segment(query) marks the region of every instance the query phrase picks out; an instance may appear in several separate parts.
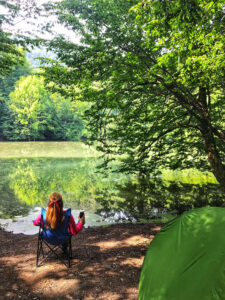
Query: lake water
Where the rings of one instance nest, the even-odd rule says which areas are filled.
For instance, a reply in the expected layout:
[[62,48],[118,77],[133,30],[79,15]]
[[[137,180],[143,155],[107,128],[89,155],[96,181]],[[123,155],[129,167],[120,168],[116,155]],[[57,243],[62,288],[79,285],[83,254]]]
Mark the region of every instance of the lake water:
[[81,143],[69,142],[34,142],[16,143],[0,143],[0,223],[5,229],[18,233],[32,234],[38,231],[32,224],[32,220],[40,213],[40,208],[47,205],[49,195],[53,192],[58,191],[63,195],[64,207],[71,207],[76,220],[80,209],[84,209],[86,213],[86,226],[95,226],[123,220],[134,221],[157,217],[158,212],[164,212],[165,208],[169,210],[177,209],[181,211],[195,206],[212,205],[219,205],[223,199],[223,195],[220,191],[213,176],[209,174],[202,174],[194,170],[179,174],[168,172],[163,172],[163,177],[151,178],[137,178],[110,171],[106,174],[101,173],[97,168],[99,164],[99,154],[92,148],[88,147]]

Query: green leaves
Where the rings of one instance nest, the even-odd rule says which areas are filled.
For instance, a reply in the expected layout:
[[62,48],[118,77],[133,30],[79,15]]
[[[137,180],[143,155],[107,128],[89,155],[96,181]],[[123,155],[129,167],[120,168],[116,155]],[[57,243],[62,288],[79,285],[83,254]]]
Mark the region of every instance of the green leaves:
[[[13,70],[15,66],[21,65],[24,61],[24,54],[22,49],[27,49],[29,44],[30,48],[31,47],[40,43],[40,39],[35,37],[35,32],[32,37],[28,29],[30,24],[30,18],[36,18],[40,10],[36,5],[35,0],[1,0],[0,3],[0,76],[8,74]],[[16,25],[21,22],[25,22],[22,30],[19,30]]]
[[[210,2],[212,1],[173,1],[167,2],[155,1],[147,2],[143,7],[139,5],[133,9],[137,15],[137,22],[143,28],[146,33],[146,45],[151,48],[153,43],[158,46],[150,49],[156,51],[160,48],[161,52],[157,61],[160,69],[164,65],[171,74],[179,73],[179,82],[192,86],[205,85],[220,80],[218,73],[214,73],[220,67],[221,71],[224,67],[223,61],[224,45],[225,40],[223,31],[224,25],[224,20],[223,5],[222,1]],[[170,53],[170,60],[168,60],[168,53]],[[195,85],[192,79],[195,76]]]
[[105,152],[106,161],[110,161],[118,154],[122,159],[121,170],[128,172],[134,172],[147,175],[152,172],[158,172],[162,166],[174,169],[188,167],[209,168],[205,154],[216,159],[210,161],[218,180],[225,178],[225,174],[219,176],[215,169],[223,170],[224,152],[224,137],[225,123],[220,121],[218,114],[219,109],[224,110],[224,103],[215,96],[218,91],[224,100],[225,61],[224,52],[225,38],[224,29],[225,21],[222,1],[193,0],[189,1],[174,0],[170,1],[134,1],[112,0],[108,1],[100,0],[70,0],[56,3],[53,8],[61,23],[79,33],[81,37],[79,44],[68,41],[60,37],[49,42],[49,47],[55,49],[60,66],[56,71],[54,63],[44,66],[44,75],[48,83],[54,81],[55,87],[59,87],[62,93],[77,97],[73,90],[74,86],[78,87],[79,98],[90,103],[86,116],[91,134],[89,142],[98,142],[99,148]]
[[10,95],[10,108],[15,120],[13,132],[7,136],[8,139],[27,140],[79,140],[82,135],[84,127],[84,122],[81,116],[83,112],[85,104],[82,105],[78,103],[77,105],[72,104],[69,99],[64,98],[58,94],[50,94],[45,87],[44,83],[44,79],[42,76],[33,75],[26,77],[22,77],[17,83],[15,90]]

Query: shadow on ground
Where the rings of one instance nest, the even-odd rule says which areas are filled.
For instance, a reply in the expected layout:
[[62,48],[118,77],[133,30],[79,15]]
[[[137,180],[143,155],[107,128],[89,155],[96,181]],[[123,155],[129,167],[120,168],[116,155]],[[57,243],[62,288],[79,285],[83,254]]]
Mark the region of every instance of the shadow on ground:
[[160,230],[160,224],[147,224],[141,225],[122,224],[106,227],[90,228],[86,229],[81,233],[72,239],[73,254],[72,267],[69,269],[55,259],[51,259],[38,268],[35,265],[37,240],[37,235],[32,236],[16,235],[0,230],[0,275],[1,279],[0,292],[0,299],[85,299],[111,299],[115,300],[132,299],[137,299],[139,278],[142,264],[146,251],[155,234]]

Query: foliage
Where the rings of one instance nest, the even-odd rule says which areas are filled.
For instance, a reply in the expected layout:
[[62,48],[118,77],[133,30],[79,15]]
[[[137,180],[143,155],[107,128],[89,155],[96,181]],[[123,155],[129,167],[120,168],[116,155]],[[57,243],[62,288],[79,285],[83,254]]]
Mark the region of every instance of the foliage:
[[[68,99],[63,98],[57,94],[50,94],[44,86],[43,77],[34,76],[27,76],[33,73],[29,63],[23,53],[23,60],[22,64],[14,67],[11,73],[0,76],[0,92],[1,96],[0,101],[0,140],[7,140],[79,140],[83,134],[87,134],[84,129],[84,121],[81,119],[87,104],[78,102],[75,104]],[[11,97],[8,96],[11,92]]]
[[49,42],[49,49],[55,49],[58,60],[44,60],[45,77],[47,82],[51,81],[55,82],[55,88],[76,97],[73,88],[75,84],[79,86],[82,98],[91,102],[91,108],[86,112],[92,134],[91,141],[99,141],[99,148],[108,155],[125,154],[122,165],[122,171],[135,172],[147,175],[163,166],[171,169],[194,167],[206,170],[210,167],[221,186],[225,187],[224,151],[225,147],[224,96],[225,60],[224,9],[222,1],[199,0],[187,1],[174,0],[170,1],[134,1],[112,0],[108,1],[102,0],[70,0],[53,3],[53,9],[58,17],[58,21],[81,35],[80,44],[75,44],[60,37]]
[[40,40],[38,39],[29,37],[27,22],[23,30],[16,30],[16,25],[22,21],[24,21],[31,17],[35,17],[40,11],[33,0],[1,0],[0,3],[0,109],[0,140],[6,139],[12,130],[14,119],[10,114],[8,104],[7,102],[9,94],[13,91],[16,81],[23,75],[27,75],[31,73],[31,70],[25,58],[24,49],[29,49],[27,48],[38,44]]
[[41,79],[33,75],[28,77],[22,78],[18,81],[15,90],[10,94],[11,102],[10,107],[16,116],[16,128],[15,137],[20,136],[21,133],[22,139],[36,139],[38,134],[39,128],[43,126],[43,121],[42,106],[46,104],[44,103],[49,101],[49,96],[45,90],[43,85]]
[[30,75],[32,71],[28,62],[25,57],[23,52],[23,56],[21,59],[21,65],[14,66],[9,74],[5,74],[0,76],[0,140],[2,140],[7,139],[9,135],[10,136],[13,129],[13,124],[15,120],[14,116],[10,113],[9,104],[9,94],[14,90],[16,82],[20,79],[21,76],[25,76]]
[[9,98],[9,94],[14,90],[16,82],[21,78],[19,77],[31,75],[32,71],[32,70],[29,63],[25,57],[24,53],[23,55],[23,60],[21,63],[21,65],[15,66],[9,74],[5,75],[0,77],[0,92],[4,98],[5,99]]
[[14,45],[15,41],[12,40],[9,34],[7,34],[1,31],[1,28],[0,31],[0,75],[7,73],[8,73],[12,70],[14,66],[20,64],[22,61],[22,55],[18,48]]
[[27,26],[29,22],[26,23],[23,30],[16,31],[16,24],[22,21],[28,21],[28,19],[32,17],[34,18],[40,13],[40,9],[37,6],[34,0],[1,0],[0,3],[0,61],[0,76],[8,74],[13,70],[15,66],[23,64],[24,60],[23,50],[18,46],[28,49],[28,46],[33,46],[39,44],[40,40],[41,39],[29,37],[30,32],[26,29],[30,27]]
[[78,110],[76,106],[71,104],[70,100],[56,94],[51,94],[45,89],[43,77],[34,75],[29,75],[31,76],[23,77],[17,82],[15,90],[10,95],[10,108],[14,117],[14,123],[11,136],[7,136],[12,140],[77,140],[81,137],[84,124],[80,116],[81,110]]

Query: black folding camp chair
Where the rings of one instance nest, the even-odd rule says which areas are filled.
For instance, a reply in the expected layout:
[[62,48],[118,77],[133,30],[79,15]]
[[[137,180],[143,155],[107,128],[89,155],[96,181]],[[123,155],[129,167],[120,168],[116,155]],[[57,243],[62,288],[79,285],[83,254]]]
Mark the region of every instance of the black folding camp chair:
[[[46,210],[42,208],[41,211],[41,223],[39,226],[39,230],[37,250],[36,266],[38,267],[52,255],[52,254],[68,267],[71,267],[71,260],[72,254],[71,239],[72,235],[69,229],[69,224],[71,213],[71,209],[66,210],[64,213],[64,219],[62,225],[58,228],[53,230],[45,228],[46,218]],[[63,253],[66,258],[63,258]],[[39,258],[42,254],[42,259]],[[64,253],[61,251],[64,250]]]

